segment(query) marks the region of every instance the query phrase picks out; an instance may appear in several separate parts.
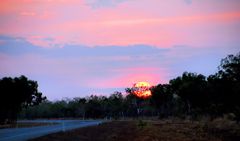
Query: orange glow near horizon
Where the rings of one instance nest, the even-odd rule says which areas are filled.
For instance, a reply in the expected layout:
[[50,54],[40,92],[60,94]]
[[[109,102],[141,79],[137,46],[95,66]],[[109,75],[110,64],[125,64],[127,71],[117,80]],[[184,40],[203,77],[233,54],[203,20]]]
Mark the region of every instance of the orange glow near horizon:
[[143,99],[150,97],[152,95],[150,89],[151,85],[147,82],[139,82],[135,84],[134,83],[132,90],[133,94],[140,98],[145,98]]

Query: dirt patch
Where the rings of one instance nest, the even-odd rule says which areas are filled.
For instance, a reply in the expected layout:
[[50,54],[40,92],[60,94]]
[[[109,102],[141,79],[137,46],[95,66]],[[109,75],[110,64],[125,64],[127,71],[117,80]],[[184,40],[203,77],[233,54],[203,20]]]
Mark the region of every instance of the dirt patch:
[[[235,141],[240,140],[240,131],[234,127],[230,129],[230,128],[226,129],[232,131],[224,131],[224,132],[213,125],[210,129],[208,126],[211,126],[205,123],[195,122],[176,122],[154,121],[112,121],[114,122],[109,122],[101,124],[97,126],[86,127],[66,132],[61,132],[31,140],[32,141],[226,141]],[[234,130],[234,134],[230,134],[233,132]],[[214,132],[211,131],[214,130]]]

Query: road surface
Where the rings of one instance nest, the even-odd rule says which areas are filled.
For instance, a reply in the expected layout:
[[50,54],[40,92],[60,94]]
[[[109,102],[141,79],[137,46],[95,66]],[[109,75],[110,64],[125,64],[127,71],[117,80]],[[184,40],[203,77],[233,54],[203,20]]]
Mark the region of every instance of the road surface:
[[35,120],[33,121],[19,121],[22,122],[43,122],[58,123],[53,125],[45,126],[32,127],[24,128],[16,128],[0,129],[0,141],[26,141],[26,140],[38,137],[49,134],[54,133],[61,131],[65,131],[73,129],[87,126],[96,125],[102,122],[102,121],[91,120],[87,121],[79,120]]

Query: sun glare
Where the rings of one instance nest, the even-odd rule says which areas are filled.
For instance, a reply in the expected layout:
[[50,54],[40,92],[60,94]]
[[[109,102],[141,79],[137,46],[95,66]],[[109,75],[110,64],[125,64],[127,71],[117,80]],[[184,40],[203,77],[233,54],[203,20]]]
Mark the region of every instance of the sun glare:
[[135,83],[132,88],[132,90],[133,94],[140,98],[145,98],[143,99],[150,97],[152,95],[150,89],[151,85],[147,82],[137,82],[139,83]]

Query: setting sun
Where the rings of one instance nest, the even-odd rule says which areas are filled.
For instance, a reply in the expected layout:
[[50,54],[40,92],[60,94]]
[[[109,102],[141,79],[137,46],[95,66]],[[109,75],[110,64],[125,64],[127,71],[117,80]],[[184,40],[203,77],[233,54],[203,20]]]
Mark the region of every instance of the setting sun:
[[139,83],[135,83],[132,88],[132,90],[133,94],[134,94],[138,97],[143,98],[147,98],[151,96],[152,95],[150,89],[151,85],[147,82],[137,82]]

